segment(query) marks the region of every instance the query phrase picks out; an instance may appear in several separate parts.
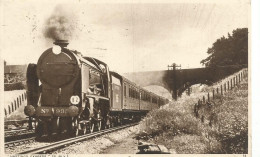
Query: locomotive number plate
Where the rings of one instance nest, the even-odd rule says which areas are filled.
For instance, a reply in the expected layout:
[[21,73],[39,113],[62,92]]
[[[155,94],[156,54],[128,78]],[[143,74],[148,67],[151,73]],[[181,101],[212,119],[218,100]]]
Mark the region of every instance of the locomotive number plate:
[[66,108],[55,108],[55,115],[57,114],[61,115],[59,114],[67,114],[68,113],[68,109]]
[[39,116],[52,116],[52,111],[50,107],[37,107],[36,111],[36,115]]
[[51,112],[49,108],[41,108],[40,113],[43,114],[49,114]]
[[68,112],[68,108],[66,107],[38,107],[36,110],[37,117],[38,116],[61,116],[59,117],[69,116]]

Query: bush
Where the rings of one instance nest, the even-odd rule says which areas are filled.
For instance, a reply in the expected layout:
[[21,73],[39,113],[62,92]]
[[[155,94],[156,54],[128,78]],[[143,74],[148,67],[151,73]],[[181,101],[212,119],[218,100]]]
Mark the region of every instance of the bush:
[[169,110],[162,109],[158,110],[155,110],[150,112],[145,119],[141,122],[140,127],[141,125],[141,130],[147,134],[148,136],[152,136],[153,137],[165,132],[172,134],[174,136],[182,133],[189,134],[195,134],[199,135],[201,134],[199,121],[196,119],[192,113],[186,114],[181,113],[176,110],[171,109]]
[[210,137],[217,140],[221,143],[222,148],[220,153],[237,153],[246,154],[248,151],[248,100],[247,82],[245,82],[236,87],[223,96],[216,96],[213,102],[214,105],[212,107],[204,106],[200,109],[199,114],[204,116],[207,122],[212,120],[212,128],[208,130]]
[[9,84],[4,84],[4,91],[5,91],[20,90],[25,89],[25,83],[23,82],[19,82],[15,83]]
[[[248,154],[248,89],[247,81],[246,80],[232,90],[222,96],[220,94],[216,94],[212,105],[202,105],[199,111],[200,118],[195,118],[194,109],[194,105],[197,101],[199,97],[197,96],[186,97],[185,99],[181,99],[176,102],[171,103],[167,109],[160,109],[149,112],[145,118],[141,121],[140,126],[139,136],[144,136],[147,140],[156,142],[156,143],[164,145],[170,149],[174,149],[179,153],[219,153],[223,154],[228,153],[233,153]],[[204,123],[201,123],[201,117],[204,116]]]

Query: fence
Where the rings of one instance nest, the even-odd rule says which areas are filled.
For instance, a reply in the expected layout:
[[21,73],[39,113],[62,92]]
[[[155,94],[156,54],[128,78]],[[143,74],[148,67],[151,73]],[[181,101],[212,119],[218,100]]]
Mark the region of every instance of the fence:
[[[218,95],[223,95],[230,90],[232,90],[236,85],[240,84],[241,81],[248,75],[248,71],[247,68],[245,68],[234,74],[223,79],[217,83],[218,84],[212,87],[211,92],[207,92],[207,94],[202,97],[203,98],[198,100],[198,103],[195,104],[194,108],[194,112],[196,117],[199,117],[199,113],[198,112],[200,108],[204,105],[208,105],[208,106],[212,105],[211,101],[215,99],[217,93]],[[204,122],[204,116],[201,116],[201,121]]]
[[10,102],[12,103],[8,105],[7,108],[4,108],[5,116],[7,116],[14,112],[15,111],[21,106],[24,101],[26,101],[27,97],[26,92],[23,93],[17,97],[17,98],[12,101],[14,102]]

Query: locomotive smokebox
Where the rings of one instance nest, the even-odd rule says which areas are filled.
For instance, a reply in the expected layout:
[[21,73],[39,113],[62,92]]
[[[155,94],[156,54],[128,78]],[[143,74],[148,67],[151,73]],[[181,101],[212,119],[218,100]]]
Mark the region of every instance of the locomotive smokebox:
[[64,48],[64,47],[68,47],[66,46],[70,43],[69,42],[68,40],[57,40],[54,42],[52,43],[54,44]]

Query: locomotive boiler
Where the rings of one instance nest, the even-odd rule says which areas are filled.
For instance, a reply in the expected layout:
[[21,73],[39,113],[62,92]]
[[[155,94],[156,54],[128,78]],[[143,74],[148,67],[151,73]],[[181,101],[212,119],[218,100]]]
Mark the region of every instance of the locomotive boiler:
[[35,129],[36,135],[67,133],[76,136],[80,133],[84,134],[116,125],[119,125],[127,121],[137,121],[149,111],[159,107],[167,102],[168,100],[139,87],[116,72],[111,72],[105,63],[97,59],[90,57],[84,57],[80,52],[66,48],[69,42],[65,40],[57,40],[52,47],[43,52],[36,64],[29,64],[27,71],[27,105],[24,110],[25,114],[31,118],[35,118]]

